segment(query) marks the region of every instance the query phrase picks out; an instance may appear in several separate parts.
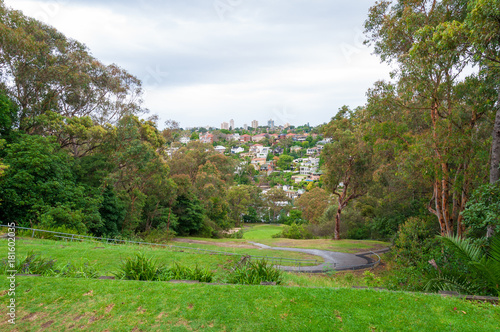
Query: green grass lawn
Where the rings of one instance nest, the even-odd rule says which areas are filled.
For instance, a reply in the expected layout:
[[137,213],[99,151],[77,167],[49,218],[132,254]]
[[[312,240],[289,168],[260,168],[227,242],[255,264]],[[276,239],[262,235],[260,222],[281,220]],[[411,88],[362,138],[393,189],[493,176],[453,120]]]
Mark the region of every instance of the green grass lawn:
[[268,239],[272,239],[272,236],[281,232],[284,226],[279,225],[257,224],[251,224],[244,229],[243,239],[252,241],[257,240]]
[[[17,320],[15,329],[7,324],[6,305],[0,306],[0,331],[69,331],[74,330],[97,331],[336,331],[499,331],[500,308],[485,304],[476,304],[457,299],[443,298],[439,296],[386,291],[324,288],[309,288],[269,286],[218,285],[198,284],[192,285],[157,282],[48,278],[44,277],[18,277],[16,290]],[[9,299],[5,291],[0,293],[0,302],[5,304]],[[7,280],[2,278],[0,284],[3,290],[7,288]]]

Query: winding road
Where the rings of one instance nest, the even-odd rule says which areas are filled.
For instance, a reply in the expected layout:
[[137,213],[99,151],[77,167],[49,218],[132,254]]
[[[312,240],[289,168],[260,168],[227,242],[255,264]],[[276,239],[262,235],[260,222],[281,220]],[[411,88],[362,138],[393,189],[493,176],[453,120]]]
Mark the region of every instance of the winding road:
[[[312,249],[287,248],[285,247],[272,247],[264,244],[248,241],[250,243],[263,249],[274,250],[291,251],[304,253],[319,256],[324,259],[324,263],[314,266],[303,266],[299,267],[291,266],[279,266],[279,268],[286,271],[312,273],[319,273],[334,269],[338,271],[340,270],[357,269],[362,268],[366,265],[372,263],[372,260],[366,256],[372,253],[354,254],[343,253],[324,250]],[[381,250],[384,251],[388,251],[388,248]]]

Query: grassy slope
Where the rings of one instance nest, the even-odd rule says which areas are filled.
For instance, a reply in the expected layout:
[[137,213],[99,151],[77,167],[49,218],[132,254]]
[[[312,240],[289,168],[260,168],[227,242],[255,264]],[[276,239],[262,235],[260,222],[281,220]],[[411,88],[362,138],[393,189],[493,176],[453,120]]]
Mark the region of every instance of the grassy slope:
[[[189,331],[195,330],[218,331],[331,331],[335,330],[356,331],[479,331],[498,331],[500,316],[500,308],[489,305],[479,305],[456,299],[448,299],[433,295],[367,290],[257,286],[189,285],[152,282],[104,280],[77,280],[50,278],[18,277],[17,296],[17,331],[64,331],[80,329],[91,331]],[[10,330],[4,318],[0,323],[0,330]],[[7,303],[5,292],[0,294],[0,302]],[[0,306],[0,315],[5,318],[6,307]],[[3,277],[0,286],[6,290],[7,282]]]

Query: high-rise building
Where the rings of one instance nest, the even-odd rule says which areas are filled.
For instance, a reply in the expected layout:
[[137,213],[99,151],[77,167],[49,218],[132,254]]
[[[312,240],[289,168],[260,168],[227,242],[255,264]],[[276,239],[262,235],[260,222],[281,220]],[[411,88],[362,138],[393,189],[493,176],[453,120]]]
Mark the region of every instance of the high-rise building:
[[235,128],[234,120],[232,119],[231,119],[229,124],[230,128],[230,130],[234,130]]
[[221,125],[221,129],[225,129],[228,130],[229,128],[229,124],[227,122],[223,122]]
[[252,126],[252,128],[257,129],[258,127],[258,122],[257,120],[253,120],[251,124]]
[[248,125],[246,124],[244,124],[243,127],[244,130],[248,130]]
[[270,130],[274,130],[274,122],[271,118],[268,122],[268,126]]

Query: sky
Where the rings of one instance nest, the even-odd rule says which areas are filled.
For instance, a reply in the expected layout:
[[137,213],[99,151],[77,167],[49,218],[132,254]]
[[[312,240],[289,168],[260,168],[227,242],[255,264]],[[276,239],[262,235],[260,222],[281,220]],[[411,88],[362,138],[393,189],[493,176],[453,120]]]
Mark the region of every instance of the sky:
[[53,26],[66,35],[87,45],[92,55],[105,64],[116,64],[143,81],[145,107],[160,117],[159,128],[167,119],[178,121],[183,128],[202,126],[220,127],[221,123],[234,119],[236,128],[255,120],[264,126],[270,118],[278,125],[288,123],[295,125],[309,124],[313,126],[328,122],[344,104],[354,108],[366,104],[366,92],[377,80],[388,79],[390,70],[363,42],[363,24],[375,0],[340,1],[336,0],[78,0],[4,0],[6,5]]

